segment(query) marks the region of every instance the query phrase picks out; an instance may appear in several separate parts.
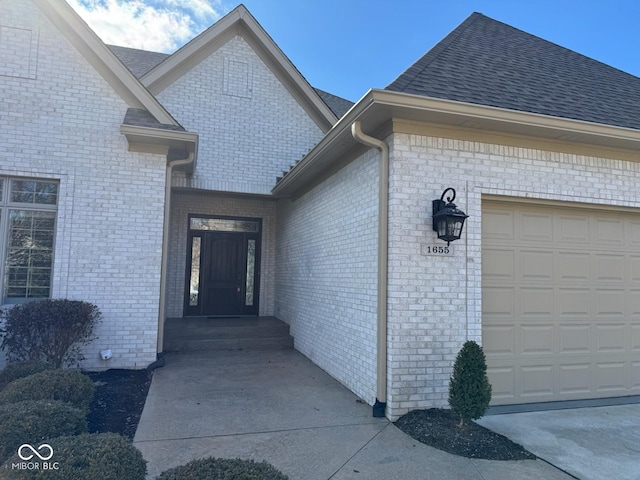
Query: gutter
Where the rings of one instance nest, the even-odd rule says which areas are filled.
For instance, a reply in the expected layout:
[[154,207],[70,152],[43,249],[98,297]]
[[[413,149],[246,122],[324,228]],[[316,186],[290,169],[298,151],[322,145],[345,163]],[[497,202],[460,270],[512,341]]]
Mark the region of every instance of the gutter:
[[365,145],[380,151],[379,173],[378,224],[378,271],[377,294],[377,368],[376,399],[373,409],[373,417],[385,417],[387,385],[387,308],[388,256],[388,228],[389,182],[389,148],[383,141],[367,135],[362,132],[360,121],[355,121],[351,126],[351,134],[355,140]]
[[167,276],[168,245],[169,243],[169,228],[171,208],[171,196],[172,172],[174,167],[192,163],[195,156],[195,152],[190,152],[186,158],[170,160],[167,164],[167,169],[165,185],[165,198],[163,228],[163,236],[161,266],[158,325],[157,344],[157,360],[146,368],[153,369],[164,366],[163,349],[165,317],[165,304]]

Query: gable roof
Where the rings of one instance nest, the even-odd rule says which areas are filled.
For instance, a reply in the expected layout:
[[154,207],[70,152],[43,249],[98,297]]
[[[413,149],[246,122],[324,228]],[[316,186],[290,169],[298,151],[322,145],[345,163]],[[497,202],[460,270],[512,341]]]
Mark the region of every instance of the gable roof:
[[[112,45],[108,45],[109,48],[134,75],[139,78],[166,59],[170,54],[148,51],[126,47]],[[314,88],[315,91],[325,104],[329,107],[336,117],[341,118],[355,103],[319,89]]]
[[35,4],[105,80],[124,101],[132,108],[141,108],[150,112],[160,124],[178,126],[179,124],[171,115],[157,100],[116,57],[99,38],[95,33],[64,0],[34,0]]
[[178,167],[191,172],[195,166],[198,137],[195,133],[187,132],[103,42],[95,33],[64,0],[33,0],[34,3],[61,33],[123,100],[129,106],[119,130],[127,139],[130,150],[135,151],[155,153],[166,153],[168,161],[177,157],[189,160]]
[[640,78],[634,76],[480,14],[474,13],[388,86],[387,90],[470,103],[616,126],[640,129]]
[[221,19],[142,76],[140,80],[152,94],[156,95],[212,54],[229,40],[237,35],[241,35],[313,120],[324,133],[336,123],[337,117],[316,92],[245,7],[241,4]]

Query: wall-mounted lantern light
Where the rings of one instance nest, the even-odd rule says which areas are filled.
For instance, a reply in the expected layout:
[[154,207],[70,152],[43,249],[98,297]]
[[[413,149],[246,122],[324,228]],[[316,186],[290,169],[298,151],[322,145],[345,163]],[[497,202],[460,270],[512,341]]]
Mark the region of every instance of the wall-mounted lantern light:
[[[447,246],[452,241],[460,239],[464,223],[468,216],[463,211],[459,210],[453,202],[456,196],[456,191],[452,188],[447,188],[442,194],[441,199],[437,200],[433,200],[433,230],[437,232],[438,238],[447,242]],[[447,204],[444,200],[445,196],[450,190],[453,194],[446,198]]]

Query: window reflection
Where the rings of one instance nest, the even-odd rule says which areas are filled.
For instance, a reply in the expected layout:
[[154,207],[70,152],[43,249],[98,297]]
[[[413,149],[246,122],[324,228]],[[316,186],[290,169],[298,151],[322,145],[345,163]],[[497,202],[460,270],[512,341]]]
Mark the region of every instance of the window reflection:
[[201,241],[201,237],[193,237],[192,241],[191,260],[190,288],[189,295],[189,306],[197,306],[199,297],[200,269],[200,261]]
[[190,228],[194,230],[222,231],[227,232],[256,233],[260,231],[260,223],[257,221],[232,219],[214,218],[203,218],[195,217],[191,219]]
[[253,306],[254,298],[254,282],[256,241],[253,239],[249,239],[247,249],[246,281],[246,287],[245,306]]

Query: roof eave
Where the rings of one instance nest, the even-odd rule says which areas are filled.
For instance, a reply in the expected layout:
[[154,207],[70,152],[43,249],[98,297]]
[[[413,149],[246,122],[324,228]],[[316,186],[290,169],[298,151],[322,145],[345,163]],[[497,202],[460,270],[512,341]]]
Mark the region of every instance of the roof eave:
[[196,133],[155,128],[144,127],[122,124],[119,131],[126,137],[130,151],[167,155],[167,162],[180,158],[187,159],[191,154],[191,161],[186,164],[180,165],[179,169],[192,173],[194,172],[197,158],[198,136]]
[[640,130],[524,112],[384,90],[370,90],[325,136],[297,165],[280,180],[272,190],[272,195],[287,197],[304,188],[305,184],[313,182],[319,172],[328,169],[344,155],[357,146],[357,142],[351,137],[350,129],[353,121],[360,121],[365,132],[372,134],[383,132],[394,119],[400,119],[477,130],[527,136],[536,138],[629,150],[640,150]]

